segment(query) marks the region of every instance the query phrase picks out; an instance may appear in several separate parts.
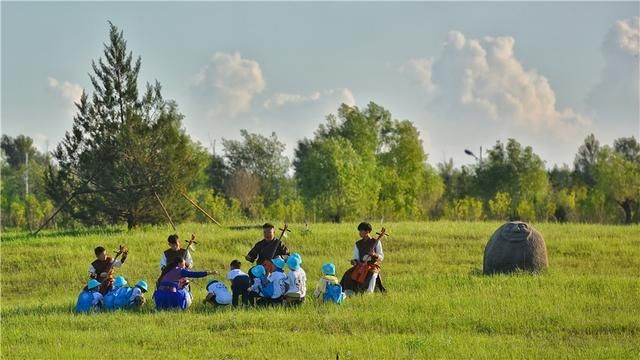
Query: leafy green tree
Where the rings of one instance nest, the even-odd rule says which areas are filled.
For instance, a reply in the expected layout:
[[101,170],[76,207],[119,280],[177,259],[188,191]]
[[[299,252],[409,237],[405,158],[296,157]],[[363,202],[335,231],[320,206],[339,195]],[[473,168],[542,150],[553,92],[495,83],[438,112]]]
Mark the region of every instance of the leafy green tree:
[[606,197],[620,206],[624,212],[624,224],[630,224],[635,217],[637,220],[638,202],[640,199],[640,162],[636,162],[628,160],[625,155],[617,152],[605,145],[600,151],[597,164],[594,169],[594,177],[596,181],[596,189],[602,192]]
[[268,203],[278,198],[283,193],[283,182],[285,181],[289,167],[289,160],[283,153],[285,149],[285,144],[279,140],[274,132],[269,138],[262,135],[250,133],[245,130],[241,130],[242,140],[231,140],[223,139],[223,146],[225,155],[227,162],[228,172],[232,177],[234,173],[241,171],[247,171],[255,175],[259,179],[261,186],[261,194],[263,194],[265,202]]
[[628,161],[636,163],[640,163],[640,143],[633,137],[626,137],[614,140],[614,152],[618,153],[624,157]]
[[517,217],[523,217],[519,210],[525,211],[528,219],[538,218],[544,221],[553,213],[549,182],[543,162],[538,155],[534,154],[531,147],[523,147],[514,139],[509,139],[505,147],[499,140],[494,147],[488,151],[488,159],[477,168],[476,173],[475,189],[481,197],[487,201],[495,197],[498,192],[507,192],[512,199],[510,213]]
[[102,224],[125,220],[130,229],[140,223],[156,223],[165,221],[163,212],[156,199],[156,194],[165,202],[175,220],[181,220],[190,214],[189,206],[180,196],[203,179],[207,158],[201,146],[191,141],[181,125],[183,116],[178,110],[176,103],[162,98],[160,84],[147,85],[144,93],[139,95],[137,82],[141,64],[139,56],[134,62],[133,54],[127,50],[123,33],[110,23],[109,43],[104,46],[104,57],[93,63],[93,73],[90,77],[93,87],[92,97],[83,91],[71,129],[53,153],[58,165],[49,169],[46,179],[48,193],[58,204],[73,196],[73,200],[64,210],[86,224]]
[[395,217],[387,216],[388,218],[407,219],[417,218],[424,212],[420,205],[420,200],[426,192],[425,183],[425,169],[427,156],[423,149],[418,130],[408,121],[396,121],[392,122],[389,130],[385,132],[382,138],[382,151],[378,155],[378,172],[382,172],[381,181],[381,187],[379,199],[385,212],[393,214]]
[[[29,136],[20,135],[14,138],[3,134],[2,139],[2,160],[0,164],[2,175],[2,179],[0,187],[2,199],[0,209],[2,226],[17,227],[32,227],[37,226],[47,213],[51,210],[52,204],[46,193],[44,185],[44,173],[49,163],[49,157],[45,154],[40,153],[33,144],[33,140]],[[28,153],[28,163],[26,162]]]
[[366,176],[370,173],[371,164],[366,164],[361,157],[352,146],[351,142],[341,137],[332,137],[315,141],[305,148],[305,156],[296,160],[296,177],[300,186],[300,191],[308,206],[319,210],[324,218],[339,222],[348,217],[367,216],[373,212],[375,208],[379,186],[377,180]]
[[574,167],[576,173],[583,183],[589,187],[593,187],[595,185],[594,168],[598,160],[600,147],[599,141],[595,138],[594,134],[591,134],[586,137],[583,144],[579,148],[574,161]]
[[494,198],[489,200],[489,208],[494,219],[501,220],[507,220],[510,218],[511,200],[511,196],[506,192],[497,192]]

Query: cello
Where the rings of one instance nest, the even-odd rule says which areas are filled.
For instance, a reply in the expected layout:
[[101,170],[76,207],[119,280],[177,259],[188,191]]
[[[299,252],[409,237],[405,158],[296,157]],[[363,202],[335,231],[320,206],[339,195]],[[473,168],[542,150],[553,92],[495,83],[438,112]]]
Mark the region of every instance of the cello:
[[369,252],[365,255],[360,257],[364,260],[362,261],[358,260],[358,263],[354,267],[354,269],[351,274],[351,279],[355,282],[359,284],[363,284],[364,283],[369,272],[371,270],[375,267],[375,260],[371,258],[369,254],[375,250],[377,246],[380,241],[384,236],[388,236],[386,233],[386,229],[383,227],[380,232],[376,233],[378,236],[375,241]]

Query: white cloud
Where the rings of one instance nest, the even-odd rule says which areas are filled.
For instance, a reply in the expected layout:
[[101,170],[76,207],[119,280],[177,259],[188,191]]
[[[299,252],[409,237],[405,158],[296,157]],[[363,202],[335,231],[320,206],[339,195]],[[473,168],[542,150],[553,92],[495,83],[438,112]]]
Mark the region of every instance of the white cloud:
[[344,103],[350,106],[355,105],[355,98],[350,90],[346,88],[341,89],[333,89],[313,92],[309,95],[304,95],[281,93],[276,93],[268,99],[263,104],[266,109],[270,109],[287,105],[288,104],[296,104],[308,102],[315,102],[328,97],[332,98],[337,97],[336,108],[339,104],[337,103]]
[[609,131],[616,132],[616,136],[629,136],[628,132],[638,135],[640,116],[640,95],[639,91],[640,81],[640,17],[635,17],[630,19],[618,21],[607,34],[602,47],[605,63],[600,79],[587,96],[586,106],[590,113],[601,123],[603,131]]
[[67,105],[73,112],[75,109],[74,103],[81,101],[80,100],[83,90],[81,86],[77,84],[66,81],[62,82],[52,77],[48,77],[48,82],[49,88],[53,89],[63,97],[67,103]]
[[467,39],[461,32],[451,31],[441,53],[436,59],[416,59],[409,62],[429,96],[433,107],[439,109],[443,115],[529,131],[538,132],[552,131],[553,136],[567,140],[585,132],[590,123],[589,119],[570,108],[557,109],[555,93],[546,78],[532,69],[525,69],[520,61],[514,55],[514,37],[485,37],[481,39]]
[[[411,59],[408,64],[410,70],[414,73],[418,80],[421,86],[429,93],[433,92],[435,90],[435,86],[432,79],[432,70],[433,60],[432,58],[424,59]],[[405,71],[405,67],[401,67],[401,71]]]
[[232,53],[227,53],[217,52],[212,58],[212,62],[201,69],[199,73],[195,75],[194,81],[194,85],[202,86],[214,91],[214,106],[212,110],[213,114],[234,117],[240,114],[250,112],[253,98],[264,91],[266,84],[261,68],[258,62],[254,60],[242,58],[238,52]]

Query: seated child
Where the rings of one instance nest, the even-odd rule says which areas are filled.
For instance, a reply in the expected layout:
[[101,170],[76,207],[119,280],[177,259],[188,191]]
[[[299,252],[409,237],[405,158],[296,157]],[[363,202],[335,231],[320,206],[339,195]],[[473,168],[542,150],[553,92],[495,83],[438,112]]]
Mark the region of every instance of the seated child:
[[335,265],[330,263],[322,265],[323,277],[319,281],[314,293],[315,297],[323,301],[341,304],[347,296],[342,291],[342,287],[338,279],[335,275]]
[[247,307],[250,303],[250,298],[248,290],[251,285],[251,280],[249,276],[241,270],[241,262],[238,260],[233,260],[230,264],[230,270],[227,275],[227,280],[231,281],[232,301],[232,305],[237,308],[239,298],[242,297],[242,304]]
[[271,259],[275,269],[268,277],[268,282],[267,287],[263,289],[263,293],[264,297],[269,299],[268,303],[272,305],[282,304],[287,289],[286,286],[286,281],[287,277],[284,271],[285,262],[282,258],[278,258]]
[[207,283],[206,289],[208,293],[204,301],[205,304],[210,303],[216,306],[224,306],[230,304],[232,301],[232,296],[227,287],[224,283],[217,281],[219,280],[212,279]]
[[287,259],[287,266],[291,269],[288,273],[286,280],[287,291],[285,295],[285,300],[288,305],[299,305],[305,301],[306,291],[306,274],[300,265],[302,261],[300,255],[296,253],[291,256]]
[[270,296],[265,296],[264,291],[269,291],[268,286],[269,282],[266,275],[266,268],[262,265],[259,265],[252,267],[250,272],[253,277],[253,281],[251,285],[247,290],[249,297],[249,302],[253,307],[258,301],[258,305],[262,305],[266,299],[270,298]]
[[136,308],[140,308],[146,301],[144,294],[148,291],[148,287],[146,281],[139,281],[132,290],[129,299],[129,307]]
[[92,311],[98,311],[102,306],[103,295],[99,291],[101,284],[100,282],[94,279],[88,281],[87,285],[79,295],[77,302],[76,308],[76,312],[80,313],[84,313]]
[[127,282],[125,278],[121,276],[117,276],[114,281],[112,289],[105,295],[103,301],[105,309],[112,310],[126,307],[129,303],[129,299],[132,289],[125,286]]

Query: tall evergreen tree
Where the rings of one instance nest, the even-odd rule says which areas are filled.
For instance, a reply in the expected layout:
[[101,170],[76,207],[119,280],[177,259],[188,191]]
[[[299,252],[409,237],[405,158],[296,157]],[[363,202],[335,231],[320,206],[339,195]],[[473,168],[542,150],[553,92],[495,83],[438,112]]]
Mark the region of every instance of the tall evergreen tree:
[[147,84],[145,93],[140,97],[138,90],[138,78],[141,66],[141,57],[134,60],[132,52],[128,51],[123,33],[110,23],[109,43],[104,46],[104,58],[92,63],[93,73],[90,77],[93,88],[91,97],[84,92],[77,107],[72,129],[53,152],[59,166],[48,169],[46,181],[49,195],[59,203],[75,194],[74,201],[64,209],[86,224],[110,223],[125,220],[130,228],[142,222],[163,222],[164,214],[157,201],[156,194],[164,200],[175,218],[179,219],[187,214],[188,206],[179,200],[180,193],[186,191],[194,182],[202,179],[203,170],[207,160],[205,151],[192,141],[181,126],[183,115],[179,113],[175,102],[162,99],[160,84],[156,81],[153,85]]

